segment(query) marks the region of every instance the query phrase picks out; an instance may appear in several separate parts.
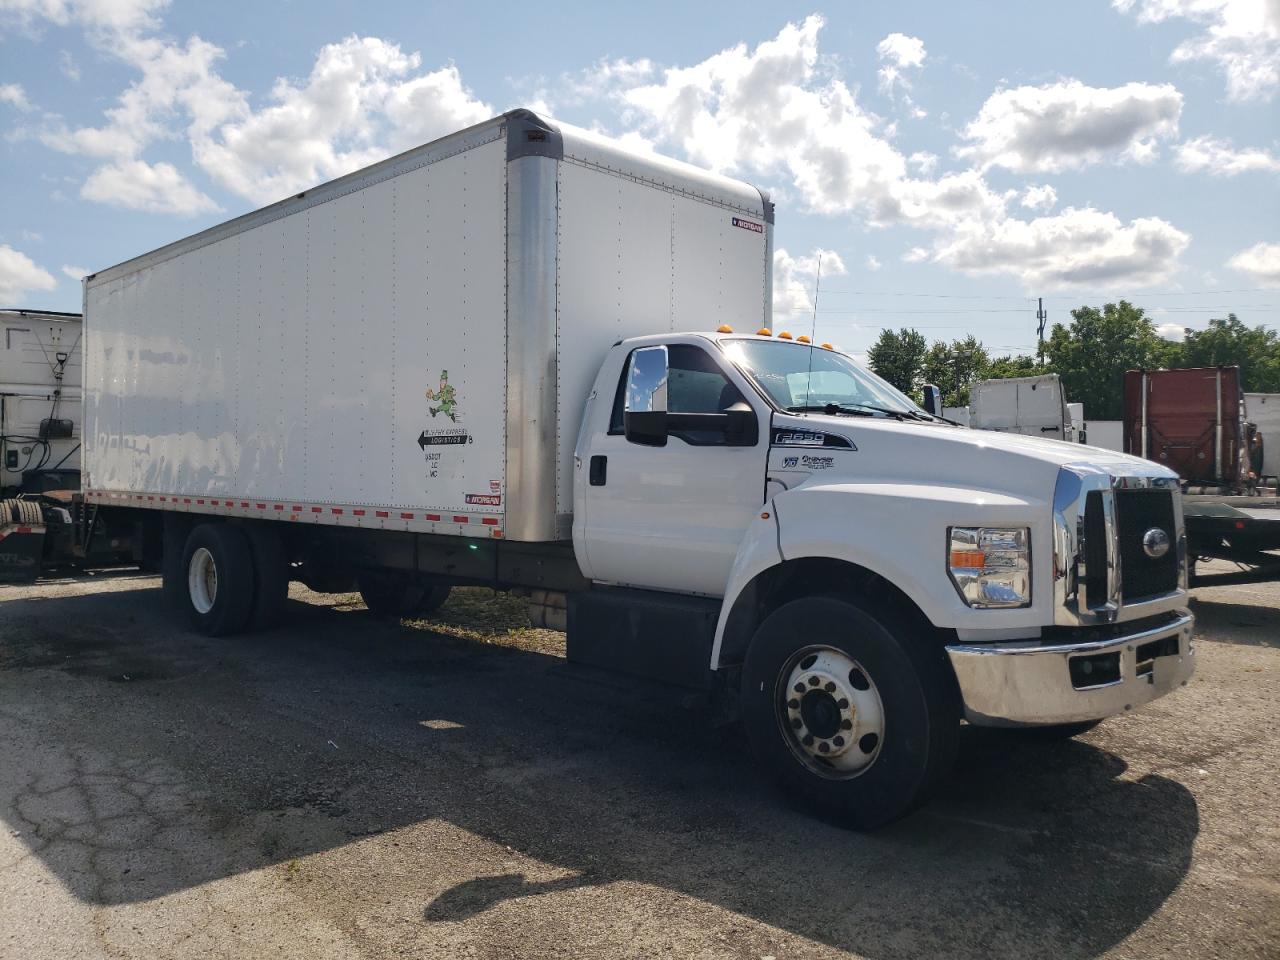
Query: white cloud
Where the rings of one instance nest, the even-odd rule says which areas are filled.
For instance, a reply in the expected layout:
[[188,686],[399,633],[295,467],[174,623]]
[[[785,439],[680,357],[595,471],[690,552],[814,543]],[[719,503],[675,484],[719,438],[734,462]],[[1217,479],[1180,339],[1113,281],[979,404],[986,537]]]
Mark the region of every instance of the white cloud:
[[903,262],[911,264],[924,262],[928,260],[930,256],[929,250],[920,246],[914,246],[902,254],[901,258]]
[[33,109],[22,85],[17,83],[0,84],[0,103],[6,103],[19,110],[25,112]]
[[1280,87],[1280,4],[1273,0],[1112,0],[1113,6],[1124,13],[1135,12],[1140,23],[1157,23],[1174,18],[1187,19],[1201,26],[1203,31],[1178,45],[1170,54],[1170,61],[1176,63],[1198,60],[1214,61],[1226,77],[1228,99],[1234,100],[1270,99]]
[[813,309],[812,293],[820,259],[822,277],[845,275],[847,271],[841,257],[833,250],[815,249],[808,256],[792,257],[784,248],[774,251],[773,284],[773,316],[779,319],[787,317],[812,315]]
[[878,271],[883,267],[881,262],[875,255],[868,254],[865,260],[865,266],[867,270],[873,272]]
[[84,277],[88,275],[90,271],[82,267],[73,265],[68,265],[64,264],[61,268],[61,272],[67,277],[78,282]]
[[171,164],[162,162],[153,165],[141,160],[122,160],[99,167],[85,182],[81,189],[81,196],[86,199],[112,206],[142,211],[186,216],[219,211],[218,205],[195,187]]
[[1182,107],[1182,96],[1171,84],[1157,85],[1136,82],[1113,88],[1088,87],[1075,79],[1037,87],[1027,86],[997,91],[985,102],[977,117],[966,126],[962,136],[971,143],[956,150],[957,155],[973,160],[985,169],[998,165],[1016,172],[1056,172],[1084,167],[1112,156],[1145,163],[1154,157],[1159,139],[1176,136]]
[[89,29],[122,30],[134,30],[157,27],[155,14],[168,5],[169,0],[0,0],[0,15],[27,25],[46,20],[60,26],[76,25]]
[[473,97],[453,65],[420,74],[421,55],[403,52],[398,45],[376,38],[353,36],[322,48],[304,85],[280,78],[272,91],[272,105],[246,112],[192,143],[196,161],[217,183],[260,204],[269,202],[495,115],[492,107]]
[[1248,172],[1280,172],[1280,156],[1260,148],[1247,147],[1236,150],[1230,140],[1223,140],[1208,136],[1203,136],[1179,144],[1176,150],[1176,165],[1184,172],[1206,172],[1215,176],[1229,177]]
[[30,292],[55,290],[57,283],[53,276],[34,262],[25,254],[5,244],[0,244],[0,306],[19,306],[22,299]]
[[1057,193],[1051,185],[1030,185],[1022,194],[1019,202],[1022,207],[1035,211],[1046,211],[1052,209],[1057,203]]
[[911,154],[908,158],[908,163],[917,169],[921,176],[931,176],[936,167],[939,159],[937,155],[929,152],[919,151]]
[[893,185],[905,175],[905,158],[877,132],[881,121],[858,106],[854,93],[840,78],[827,78],[818,71],[818,36],[824,21],[813,15],[799,24],[787,24],[775,38],[760,43],[753,51],[740,43],[693,66],[662,69],[656,82],[618,92],[625,109],[624,117],[657,143],[677,149],[691,161],[720,172],[788,176],[807,209],[835,215],[887,201]]
[[[891,96],[895,95],[898,89],[909,90],[912,85],[907,72],[917,70],[923,65],[926,58],[926,50],[923,42],[918,38],[895,32],[885,37],[877,46],[877,52],[882,65],[877,74],[881,91]],[[925,116],[924,111],[917,109],[913,110],[917,116]],[[904,96],[909,106],[913,106],[909,96]]]
[[1010,219],[974,228],[961,227],[952,238],[938,242],[931,259],[970,275],[1005,274],[1019,278],[1030,287],[1103,289],[1157,283],[1168,277],[1191,237],[1159,218],[1138,218],[1125,225],[1114,214],[1088,209],[1067,208],[1058,214],[1025,221]]
[[1183,325],[1175,323],[1164,323],[1156,326],[1155,331],[1159,337],[1167,341],[1174,342],[1181,342],[1185,339],[1186,333],[1186,329]]
[[1280,243],[1270,242],[1260,242],[1237,253],[1227,261],[1227,266],[1247,275],[1264,287],[1280,288]]

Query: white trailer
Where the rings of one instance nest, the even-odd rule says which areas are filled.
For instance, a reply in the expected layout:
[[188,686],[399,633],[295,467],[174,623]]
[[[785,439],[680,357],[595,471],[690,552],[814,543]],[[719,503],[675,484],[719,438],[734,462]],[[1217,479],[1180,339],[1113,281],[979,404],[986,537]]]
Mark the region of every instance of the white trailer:
[[[697,690],[737,711],[760,762],[808,803],[860,827],[881,824],[920,803],[948,766],[962,719],[989,726],[1040,726],[1066,737],[1178,688],[1194,667],[1178,479],[1157,464],[1052,441],[962,429],[934,417],[842,353],[769,328],[772,205],[757,189],[516,111],[87,278],[86,285],[86,526],[130,530],[134,554],[162,566],[164,594],[195,629],[214,636],[269,625],[282,613],[290,577],[330,592],[358,587],[373,612],[417,615],[436,607],[456,583],[525,591],[566,622],[568,660]],[[24,503],[0,503],[0,525],[23,522]]]
[[79,486],[75,476],[80,467],[81,417],[81,315],[37,310],[10,309],[0,311],[0,491],[38,490],[56,486]]
[[1280,477],[1280,394],[1253,392],[1246,392],[1244,396],[1245,418],[1255,424],[1263,442],[1263,452],[1261,476],[1273,478]]
[[1072,418],[1057,373],[1032,376],[981,381],[972,388],[970,426],[975,428],[1071,441],[1075,440]]

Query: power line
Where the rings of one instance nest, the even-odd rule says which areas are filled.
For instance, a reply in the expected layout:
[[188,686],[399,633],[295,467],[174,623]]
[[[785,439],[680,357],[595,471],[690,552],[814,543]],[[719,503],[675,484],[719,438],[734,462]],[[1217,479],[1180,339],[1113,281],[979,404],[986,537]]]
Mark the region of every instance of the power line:
[[[827,287],[824,292],[828,294],[838,294],[868,296],[952,299],[1019,301],[1029,302],[1039,299],[1054,300],[1103,300],[1130,299],[1129,296],[1118,297],[1114,294],[1104,294],[1090,293],[1049,295],[1042,297],[1003,295],[974,295],[843,289]],[[1162,291],[1132,294],[1132,302],[1144,297],[1177,297],[1271,292],[1272,288],[1237,288],[1197,291]]]

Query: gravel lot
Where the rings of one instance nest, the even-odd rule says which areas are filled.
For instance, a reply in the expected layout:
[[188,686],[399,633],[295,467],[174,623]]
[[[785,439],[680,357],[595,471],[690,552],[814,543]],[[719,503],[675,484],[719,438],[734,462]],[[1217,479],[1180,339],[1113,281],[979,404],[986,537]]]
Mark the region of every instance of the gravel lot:
[[216,642],[177,630],[160,615],[157,579],[121,572],[0,590],[0,957],[27,960],[111,957],[872,957],[1280,957],[1280,585],[1198,589],[1198,675],[1184,691],[1064,744],[966,729],[959,768],[930,807],[875,835],[853,834],[800,815],[758,778],[734,728],[713,729],[699,713],[625,683],[565,668],[560,635],[519,628],[520,607],[474,590],[452,599],[436,622],[397,625],[374,620],[356,599],[316,595],[296,586],[289,629]]

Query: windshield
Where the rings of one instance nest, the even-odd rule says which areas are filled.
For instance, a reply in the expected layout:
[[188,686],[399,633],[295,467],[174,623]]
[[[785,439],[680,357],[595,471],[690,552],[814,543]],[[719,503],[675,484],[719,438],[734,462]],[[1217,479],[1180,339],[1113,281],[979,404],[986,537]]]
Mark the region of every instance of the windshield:
[[907,414],[923,413],[917,405],[884,380],[860,367],[848,357],[829,349],[782,341],[736,339],[721,341],[726,355],[781,409],[818,408],[831,405],[890,411]]

